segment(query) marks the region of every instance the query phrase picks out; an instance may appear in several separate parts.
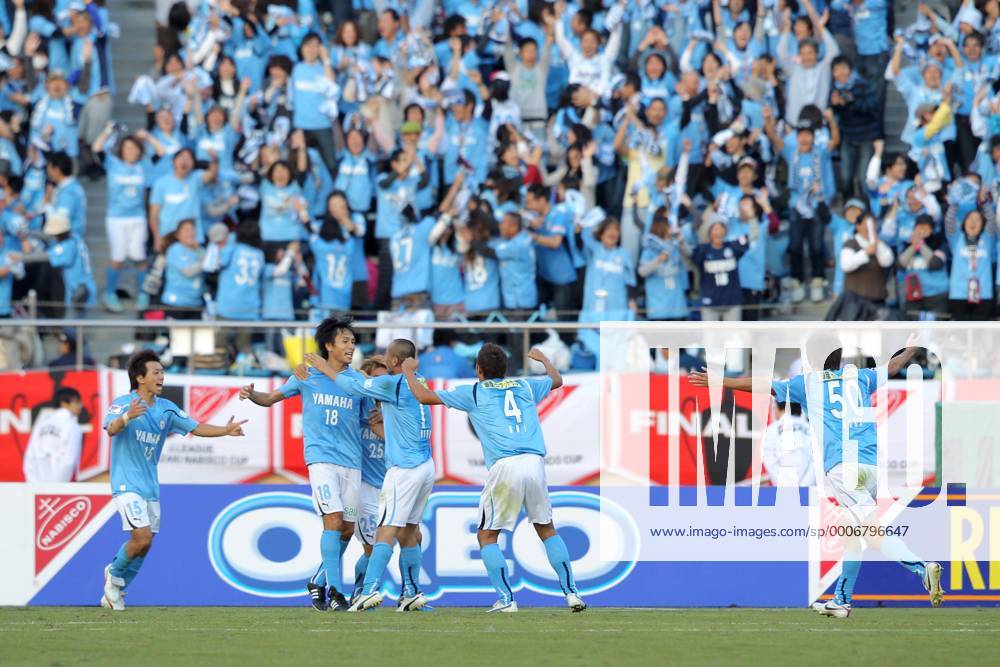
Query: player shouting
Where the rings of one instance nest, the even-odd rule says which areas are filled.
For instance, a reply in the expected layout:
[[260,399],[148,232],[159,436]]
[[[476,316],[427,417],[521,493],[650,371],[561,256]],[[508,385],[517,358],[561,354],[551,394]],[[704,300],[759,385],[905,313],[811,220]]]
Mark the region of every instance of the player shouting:
[[[877,433],[875,423],[862,419],[862,411],[873,406],[872,398],[878,387],[904,368],[918,350],[915,337],[910,338],[905,349],[890,360],[885,367],[859,369],[851,364],[841,370],[842,351],[837,341],[829,336],[816,336],[807,343],[807,358],[814,369],[820,367],[817,361],[824,360],[821,371],[806,372],[789,380],[772,380],[771,392],[780,404],[795,403],[800,405],[816,431],[822,426],[823,465],[827,484],[844,513],[843,520],[853,526],[876,525],[877,465]],[[920,561],[897,535],[879,536],[876,530],[873,536],[865,536],[865,541],[921,578],[933,607],[940,606],[943,596],[940,563]],[[844,618],[850,615],[853,589],[860,570],[863,545],[856,537],[846,542],[842,574],[836,583],[834,600],[813,603],[813,609],[826,616]],[[722,387],[738,391],[752,392],[751,377],[723,378]],[[848,471],[855,466],[844,458],[844,444],[849,440],[857,443],[856,475]],[[693,386],[708,387],[708,376],[704,370],[691,372],[688,377]]]
[[430,445],[431,419],[429,408],[417,402],[400,372],[403,361],[416,357],[415,345],[407,339],[395,339],[388,348],[383,358],[389,374],[365,379],[339,372],[315,355],[307,355],[307,362],[337,381],[338,386],[354,395],[380,401],[385,435],[385,454],[387,469],[379,497],[378,518],[375,541],[367,567],[362,591],[350,607],[351,612],[378,607],[383,601],[380,584],[397,540],[400,545],[399,563],[402,581],[402,589],[396,611],[416,611],[427,605],[428,600],[419,589],[419,577],[422,557],[419,524],[434,483],[435,474]]
[[190,433],[203,437],[242,436],[244,421],[236,422],[231,418],[225,426],[198,423],[172,402],[161,397],[164,380],[164,372],[159,357],[153,351],[142,351],[132,356],[127,365],[131,392],[113,400],[103,421],[103,427],[111,438],[110,478],[113,498],[121,516],[124,530],[131,531],[130,538],[120,548],[112,561],[104,570],[104,593],[101,599],[101,606],[117,611],[125,610],[125,589],[136,577],[151,547],[154,534],[159,533],[160,519],[159,486],[157,467],[166,437],[172,434],[186,435]]
[[489,475],[481,496],[479,508],[480,520],[477,536],[487,573],[499,596],[489,612],[516,612],[517,608],[507,575],[505,558],[497,542],[501,530],[512,530],[523,506],[545,548],[550,563],[557,576],[569,607],[574,613],[587,609],[576,588],[567,547],[554,527],[544,468],[545,445],[537,413],[537,403],[562,385],[562,377],[540,350],[532,349],[528,357],[544,365],[547,376],[539,378],[505,378],[507,370],[507,354],[497,344],[485,343],[477,356],[476,370],[479,382],[440,392],[431,391],[415,373],[417,361],[410,358],[401,365],[409,387],[419,402],[427,405],[442,404],[467,413],[481,442]]
[[[324,523],[320,543],[322,565],[307,587],[315,610],[345,611],[349,606],[343,592],[341,556],[349,544],[357,516],[362,460],[361,419],[362,406],[360,400],[345,391],[332,380],[314,368],[307,368],[305,381],[292,375],[286,383],[269,393],[255,391],[252,384],[241,389],[240,398],[264,407],[269,407],[292,396],[301,395],[304,451],[315,508]],[[363,376],[350,367],[355,348],[356,337],[350,321],[331,317],[319,324],[315,336],[321,360],[337,373],[363,381]]]

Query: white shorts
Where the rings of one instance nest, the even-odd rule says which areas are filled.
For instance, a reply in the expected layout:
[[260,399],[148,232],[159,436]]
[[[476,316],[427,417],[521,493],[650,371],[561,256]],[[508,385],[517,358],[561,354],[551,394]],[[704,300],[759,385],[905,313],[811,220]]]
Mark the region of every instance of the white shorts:
[[308,465],[308,469],[314,507],[318,514],[325,515],[342,512],[344,521],[354,522],[357,517],[359,490],[361,479],[361,470],[330,463],[315,463]]
[[530,522],[534,524],[549,524],[552,520],[552,510],[547,487],[543,457],[536,454],[522,454],[497,460],[491,468],[480,498],[479,513],[479,530],[512,530],[523,506]]
[[144,217],[107,217],[106,222],[106,231],[109,244],[110,261],[117,263],[124,263],[127,259],[135,262],[141,262],[146,260],[146,245],[148,237],[148,223]]
[[368,545],[374,545],[377,526],[380,489],[363,481],[360,487],[358,516],[355,525],[355,534],[362,543]]
[[432,490],[435,479],[434,461],[430,459],[414,468],[402,468],[394,466],[387,470],[380,494],[378,512],[379,519],[378,526],[385,526],[403,527],[409,524],[419,524],[427,501]]
[[138,528],[149,527],[153,533],[158,533],[160,528],[160,500],[147,500],[135,493],[129,492],[117,495],[113,497],[115,503],[121,516],[123,530],[128,531]]
[[848,481],[844,464],[840,463],[826,473],[826,481],[832,487],[833,495],[845,513],[846,520],[853,525],[860,525],[865,524],[869,516],[876,510],[877,480],[877,466],[865,464],[857,464],[857,483],[853,484],[853,474]]

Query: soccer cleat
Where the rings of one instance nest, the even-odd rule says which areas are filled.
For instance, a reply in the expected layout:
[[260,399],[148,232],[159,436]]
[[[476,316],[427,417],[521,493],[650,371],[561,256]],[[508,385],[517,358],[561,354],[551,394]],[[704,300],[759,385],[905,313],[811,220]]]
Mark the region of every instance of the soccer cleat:
[[311,603],[313,608],[318,611],[326,611],[331,607],[327,599],[326,592],[326,588],[309,582],[307,585],[307,589],[311,597]]
[[788,283],[791,302],[795,304],[801,303],[805,298],[805,290],[801,283],[796,279],[791,279]]
[[329,610],[336,612],[348,611],[350,607],[350,604],[342,593],[332,588],[331,587],[329,595],[330,600],[329,605]]
[[925,566],[925,571],[923,579],[923,585],[929,594],[932,607],[936,608],[941,606],[943,599],[943,588],[941,582],[942,566],[936,562],[927,562]]
[[121,611],[125,610],[124,593],[119,586],[112,581],[111,571],[111,566],[109,563],[104,570],[104,593],[101,600],[101,606],[116,611]]
[[568,593],[566,596],[567,605],[573,613],[581,612],[587,609],[587,605],[577,593]]
[[369,594],[363,594],[358,597],[358,599],[346,610],[352,612],[363,611],[377,607],[381,605],[383,601],[382,592],[376,591]]
[[122,313],[124,309],[116,293],[105,293],[102,300],[105,307],[110,313]]
[[406,597],[402,596],[398,599],[396,612],[420,611],[429,601],[423,593],[417,592],[415,595]]
[[496,612],[505,613],[513,613],[518,611],[517,603],[514,601],[505,602],[501,600],[497,600],[490,609],[487,610],[487,613],[492,613]]
[[851,610],[851,606],[849,603],[845,604],[840,604],[833,600],[825,602],[816,602],[812,604],[812,609],[820,614],[828,617],[843,618],[849,617]]

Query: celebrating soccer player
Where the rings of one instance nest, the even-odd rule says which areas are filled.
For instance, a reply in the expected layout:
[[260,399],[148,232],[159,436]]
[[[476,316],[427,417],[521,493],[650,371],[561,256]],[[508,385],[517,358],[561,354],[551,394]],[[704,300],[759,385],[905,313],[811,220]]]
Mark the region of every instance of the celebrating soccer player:
[[123,529],[132,532],[129,540],[124,543],[104,572],[104,593],[101,600],[101,606],[117,611],[125,610],[125,589],[136,577],[151,546],[154,534],[159,533],[160,519],[159,486],[157,467],[166,437],[172,434],[186,435],[190,433],[203,437],[242,436],[244,421],[236,422],[231,418],[225,426],[198,423],[172,402],[161,397],[164,380],[164,372],[159,357],[152,350],[135,353],[128,363],[127,368],[131,392],[115,399],[109,407],[102,426],[111,438],[110,476],[113,498],[122,517]]
[[380,584],[397,540],[400,545],[399,563],[403,587],[396,611],[416,611],[426,607],[428,600],[419,589],[419,577],[422,557],[419,524],[434,483],[435,474],[430,445],[431,421],[429,409],[416,400],[400,373],[403,361],[416,357],[416,350],[412,341],[397,338],[389,346],[384,357],[389,374],[365,379],[338,372],[323,360],[307,354],[307,362],[335,380],[340,387],[354,395],[381,401],[385,435],[385,458],[388,466],[379,497],[378,520],[374,545],[367,567],[362,591],[351,606],[350,611],[366,610],[379,606],[383,601]]
[[[293,375],[285,384],[269,393],[255,391],[252,383],[241,390],[240,398],[264,407],[269,407],[291,396],[301,395],[305,457],[316,511],[321,515],[324,528],[320,543],[322,566],[307,586],[315,609],[322,610],[345,611],[349,601],[343,596],[341,557],[349,544],[357,517],[362,461],[361,415],[362,402],[342,389],[330,378],[313,368],[308,368],[305,381]],[[356,336],[350,321],[331,317],[323,321],[317,328],[315,336],[320,357],[328,368],[345,376],[364,380],[362,375],[350,367],[355,348]]]
[[[826,480],[844,513],[842,521],[854,526],[869,525],[876,521],[877,469],[877,432],[875,423],[861,419],[862,411],[872,407],[872,398],[878,387],[906,366],[918,349],[915,337],[910,338],[905,349],[890,360],[886,367],[858,369],[853,364],[841,369],[842,351],[837,340],[829,336],[815,336],[807,344],[807,359],[813,367],[822,369],[801,374],[789,380],[771,381],[771,392],[780,404],[798,403],[809,418],[815,432],[822,428],[823,462]],[[866,542],[920,577],[934,607],[940,606],[943,597],[940,563],[921,561],[897,535],[880,536],[876,532],[864,538]],[[853,589],[860,570],[862,545],[858,538],[851,538],[846,542],[842,573],[836,584],[834,597],[831,601],[814,603],[813,609],[825,616],[845,618],[850,615]],[[849,474],[844,457],[845,441],[857,442],[856,475]],[[752,392],[751,377],[722,379],[723,388]],[[690,373],[688,377],[693,386],[708,387],[708,374],[703,370]]]
[[483,560],[490,579],[500,597],[488,612],[516,612],[517,608],[506,572],[506,560],[497,542],[501,530],[512,530],[523,506],[545,548],[550,563],[556,573],[570,609],[576,613],[587,608],[576,588],[567,547],[554,527],[544,468],[545,445],[537,413],[537,403],[562,385],[562,377],[539,349],[530,350],[529,357],[545,366],[547,377],[505,379],[508,355],[497,344],[485,343],[477,356],[476,370],[479,382],[440,392],[431,391],[416,375],[417,360],[406,360],[402,367],[407,383],[417,400],[426,405],[442,404],[467,413],[481,442],[489,475],[481,496],[479,508],[480,521],[477,535]]

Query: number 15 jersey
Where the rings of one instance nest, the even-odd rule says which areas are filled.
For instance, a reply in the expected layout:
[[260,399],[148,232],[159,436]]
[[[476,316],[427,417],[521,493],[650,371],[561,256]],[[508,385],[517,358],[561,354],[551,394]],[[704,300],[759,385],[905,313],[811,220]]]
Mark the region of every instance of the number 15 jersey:
[[537,412],[537,403],[551,392],[552,382],[549,377],[536,378],[513,378],[481,381],[471,385],[463,385],[447,391],[437,392],[445,406],[467,412],[482,445],[486,465],[489,469],[497,460],[522,454],[546,455],[546,449]]

